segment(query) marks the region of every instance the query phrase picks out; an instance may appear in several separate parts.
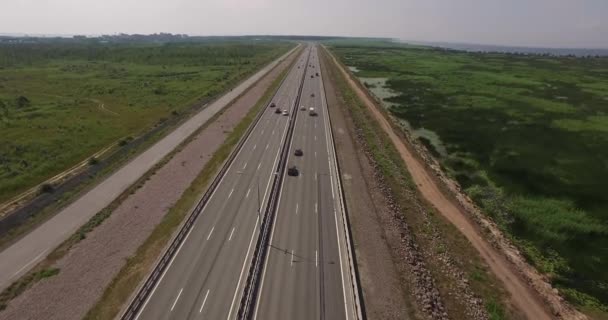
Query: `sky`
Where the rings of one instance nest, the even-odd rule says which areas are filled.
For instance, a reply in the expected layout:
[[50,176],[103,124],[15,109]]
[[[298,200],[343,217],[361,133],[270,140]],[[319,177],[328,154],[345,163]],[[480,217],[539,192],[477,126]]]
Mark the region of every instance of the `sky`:
[[487,44],[526,46],[608,48],[608,0],[346,0],[58,0],[0,0],[0,34],[84,34],[91,35],[125,33],[139,33],[146,34],[164,32],[197,35],[250,35],[254,34],[293,35],[320,35],[398,38],[404,40],[457,42]]

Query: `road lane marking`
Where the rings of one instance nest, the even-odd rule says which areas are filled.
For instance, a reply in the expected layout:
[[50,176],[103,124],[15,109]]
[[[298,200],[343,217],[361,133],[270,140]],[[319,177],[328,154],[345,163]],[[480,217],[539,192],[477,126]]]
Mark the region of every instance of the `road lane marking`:
[[248,198],[249,194],[250,194],[251,188],[249,188],[246,194],[246,197],[244,198]]
[[235,230],[235,228],[234,226],[230,234],[228,241],[230,241],[232,237]]
[[253,150],[255,150],[257,146],[257,145],[256,143],[253,147]]
[[261,163],[262,162],[260,162],[257,167],[256,171],[258,171],[260,169]]
[[317,152],[315,150],[314,155],[316,159],[317,156]]
[[150,294],[148,296],[143,306],[140,310],[138,314],[136,315],[135,320],[137,320],[145,308],[147,304],[151,298],[154,294],[159,285],[162,281],[167,272],[170,268],[175,259],[178,255],[182,248],[184,243],[186,243],[187,239],[194,228],[193,226],[189,231],[179,247],[162,274],[160,278],[157,282],[154,288]]
[[33,259],[27,263],[13,274],[12,277],[13,277],[18,274],[23,270],[29,266],[30,265],[37,261],[40,257],[46,253],[49,249],[45,249],[44,251],[39,254]]
[[295,212],[297,216],[298,212],[299,205],[300,204],[296,203],[296,207]]
[[315,213],[318,213],[318,203],[315,203]]
[[293,266],[294,258],[294,250],[292,250],[291,253],[291,266]]
[[269,144],[267,144],[265,148],[267,150],[269,148]]
[[315,250],[315,266],[318,267],[318,250]]
[[174,308],[182,293],[183,289],[182,287],[179,292],[171,308],[171,310],[172,312]]
[[261,135],[263,135],[265,131],[265,130],[264,128],[261,132]]
[[246,162],[244,165],[243,170],[245,170],[247,166],[248,163]]
[[272,133],[273,136],[275,134],[275,130],[273,130]]
[[317,136],[315,134],[314,139],[316,142],[317,140]]
[[234,190],[234,188],[232,188],[228,196],[228,198],[230,198]]
[[209,240],[214,230],[214,228],[213,226],[209,234],[208,235],[207,240]]
[[210,289],[209,291],[208,289],[202,304],[199,310],[199,313],[201,313],[204,307],[209,294]]
[[[260,217],[258,214],[253,230],[249,245],[242,267],[238,282],[235,291],[227,319],[231,320],[231,316],[239,291],[240,285],[245,268],[247,266],[247,262],[249,255],[253,242],[254,237],[258,229],[258,223],[262,223],[259,221]],[[261,199],[266,199],[266,195],[267,195],[273,175],[269,178],[266,189],[264,195]],[[276,167],[277,163],[280,153],[280,149],[278,149],[274,160],[273,167]],[[285,125],[284,131],[281,137],[286,137],[286,133],[289,125]],[[258,211],[262,209],[264,204],[263,200],[258,209]],[[262,288],[265,275],[265,271],[262,277]],[[272,243],[273,234],[271,233],[270,243]],[[275,223],[272,233],[274,232]],[[274,218],[276,222],[276,214]],[[280,196],[279,198],[279,205],[280,203]],[[256,315],[257,313],[257,307],[256,309]],[[267,264],[268,259],[266,259]]]

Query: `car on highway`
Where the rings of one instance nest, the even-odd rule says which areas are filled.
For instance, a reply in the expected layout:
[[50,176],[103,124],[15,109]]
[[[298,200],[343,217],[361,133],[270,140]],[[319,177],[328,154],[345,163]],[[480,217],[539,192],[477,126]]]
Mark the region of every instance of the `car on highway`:
[[268,106],[272,108],[276,107],[276,106],[275,102],[273,102]]
[[301,106],[300,109],[302,111],[306,111],[306,107],[305,106]]
[[313,93],[311,93],[311,97],[315,97],[315,94]]
[[317,78],[319,75],[319,73],[317,71],[316,74]]
[[310,107],[309,110],[309,115],[312,116],[317,116],[317,114],[316,110],[312,107]]
[[280,108],[276,108],[278,109],[275,109],[275,113],[278,114],[280,114],[282,112]]
[[303,154],[303,153],[302,149],[296,149],[294,153],[295,156],[302,156]]
[[298,176],[299,174],[299,172],[296,166],[295,165],[290,167],[289,167],[287,172],[289,176]]
[[287,110],[283,110],[282,113],[283,116],[288,116],[288,114],[289,114]]
[[314,78],[314,75],[310,74],[312,75],[309,77]]

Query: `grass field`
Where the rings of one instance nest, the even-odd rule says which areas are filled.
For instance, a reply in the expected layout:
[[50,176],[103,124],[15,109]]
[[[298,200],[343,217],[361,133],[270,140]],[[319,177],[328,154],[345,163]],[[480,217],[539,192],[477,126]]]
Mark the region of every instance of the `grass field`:
[[72,43],[0,44],[0,203],[85,159],[111,143],[139,134],[158,123],[178,114],[202,98],[211,97],[228,89],[245,76],[287,51],[291,44],[284,42],[266,42],[217,40],[203,43],[143,44],[98,44]]
[[514,240],[528,259],[543,272],[549,275],[553,282],[568,299],[584,309],[602,312],[608,311],[608,133],[608,58],[586,58],[535,56],[494,53],[469,53],[368,41],[358,45],[344,42],[330,42],[331,49],[363,82],[401,122],[404,128],[408,130],[431,150],[447,172],[457,179],[466,191]]

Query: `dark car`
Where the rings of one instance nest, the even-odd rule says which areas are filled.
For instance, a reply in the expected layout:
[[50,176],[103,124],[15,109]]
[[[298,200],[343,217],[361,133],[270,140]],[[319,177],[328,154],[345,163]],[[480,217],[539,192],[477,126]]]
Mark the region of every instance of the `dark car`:
[[303,153],[302,149],[296,149],[294,153],[295,156],[302,156],[303,154]]
[[309,76],[312,78],[314,78],[314,75]]
[[275,109],[275,113],[278,114],[280,114],[282,112],[280,108],[276,108],[278,109]]
[[289,176],[298,176],[299,174],[299,172],[296,166],[295,165],[288,168],[288,172],[287,172]]
[[276,107],[276,105],[273,101],[270,105],[271,109],[272,108]]
[[317,78],[319,75],[319,73],[317,71],[316,74]]
[[311,93],[311,97],[315,97],[315,94],[313,93]]

